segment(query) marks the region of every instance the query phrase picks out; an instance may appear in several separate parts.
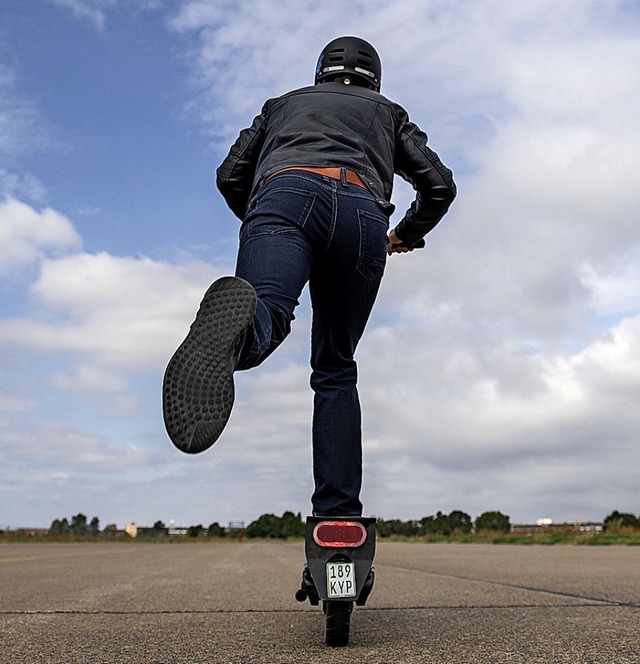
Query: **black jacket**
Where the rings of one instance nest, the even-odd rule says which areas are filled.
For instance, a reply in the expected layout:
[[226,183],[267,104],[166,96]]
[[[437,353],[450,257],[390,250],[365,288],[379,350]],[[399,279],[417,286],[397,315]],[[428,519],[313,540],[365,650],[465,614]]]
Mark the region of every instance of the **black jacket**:
[[427,135],[411,122],[404,108],[371,90],[337,81],[295,90],[279,98],[268,100],[249,128],[243,130],[217,172],[217,186],[233,213],[243,220],[251,196],[267,176],[281,169],[296,166],[333,167],[340,166],[355,171],[390,214],[394,210],[390,202],[395,172],[406,180],[416,189],[416,198],[396,228],[397,237],[409,245],[417,244],[444,216],[456,194],[456,188],[450,171],[427,145]]

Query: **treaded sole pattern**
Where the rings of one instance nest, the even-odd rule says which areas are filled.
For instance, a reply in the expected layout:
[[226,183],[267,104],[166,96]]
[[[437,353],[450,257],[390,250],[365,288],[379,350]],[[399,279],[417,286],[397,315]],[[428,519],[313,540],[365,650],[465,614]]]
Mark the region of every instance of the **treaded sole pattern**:
[[237,277],[223,277],[212,284],[204,296],[194,322],[187,336],[171,358],[165,372],[163,386],[163,413],[166,430],[175,446],[184,452],[194,454],[204,451],[214,444],[227,424],[233,406],[235,394],[233,375],[235,356],[238,346],[244,339],[244,334],[251,322],[256,309],[257,298],[253,287],[247,282]]

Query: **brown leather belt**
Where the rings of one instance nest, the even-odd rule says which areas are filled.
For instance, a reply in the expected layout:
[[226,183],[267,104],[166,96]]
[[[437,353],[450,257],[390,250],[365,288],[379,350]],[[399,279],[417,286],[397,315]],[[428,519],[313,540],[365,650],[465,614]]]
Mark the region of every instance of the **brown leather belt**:
[[[339,180],[343,179],[341,173],[343,169],[339,167],[320,167],[296,166],[282,169],[268,175],[266,180],[268,180],[275,176],[287,171],[297,170],[300,171],[306,171],[322,175],[334,179]],[[364,182],[358,174],[348,169],[344,169],[345,171],[347,182],[358,186],[364,189],[368,189]]]

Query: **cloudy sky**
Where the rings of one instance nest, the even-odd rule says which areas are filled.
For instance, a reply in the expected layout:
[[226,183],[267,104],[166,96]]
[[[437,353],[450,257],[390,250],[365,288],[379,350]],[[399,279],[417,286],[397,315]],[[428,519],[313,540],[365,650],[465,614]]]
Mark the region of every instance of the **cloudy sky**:
[[[234,269],[238,225],[214,187],[215,170],[239,130],[250,123],[265,99],[311,83],[317,54],[330,38],[356,33],[375,44],[383,59],[383,93],[403,105],[456,176],[460,195],[424,250],[391,257],[375,313],[358,352],[364,420],[365,513],[404,520],[459,508],[473,516],[497,508],[519,523],[545,517],[558,521],[601,519],[614,509],[638,513],[640,450],[640,122],[640,5],[630,0],[394,0],[309,3],[289,0],[2,0],[0,12],[0,526],[48,526],[53,519],[82,512],[106,523],[249,521],[266,512],[310,511],[309,304],[305,293],[291,337],[266,364],[237,378],[238,399],[229,426],[214,448],[196,457],[175,451],[163,429],[160,395],[163,367],[186,332],[208,283]],[[398,220],[411,199],[411,189],[399,180],[394,195]]]

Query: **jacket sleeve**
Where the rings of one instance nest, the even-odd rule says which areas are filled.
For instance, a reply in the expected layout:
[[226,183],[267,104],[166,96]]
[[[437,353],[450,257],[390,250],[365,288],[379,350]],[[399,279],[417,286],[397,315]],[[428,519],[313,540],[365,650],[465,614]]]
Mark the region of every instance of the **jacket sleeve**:
[[427,146],[428,136],[411,122],[403,110],[401,117],[401,123],[397,139],[394,171],[412,185],[416,192],[416,197],[395,230],[399,239],[411,246],[419,244],[423,237],[435,227],[448,210],[455,197],[457,192],[452,173],[441,161],[437,154]]
[[267,117],[266,104],[260,115],[256,117],[250,127],[242,130],[227,156],[217,170],[216,177],[216,184],[231,211],[242,221],[244,218],[253,186],[256,167],[264,140]]

